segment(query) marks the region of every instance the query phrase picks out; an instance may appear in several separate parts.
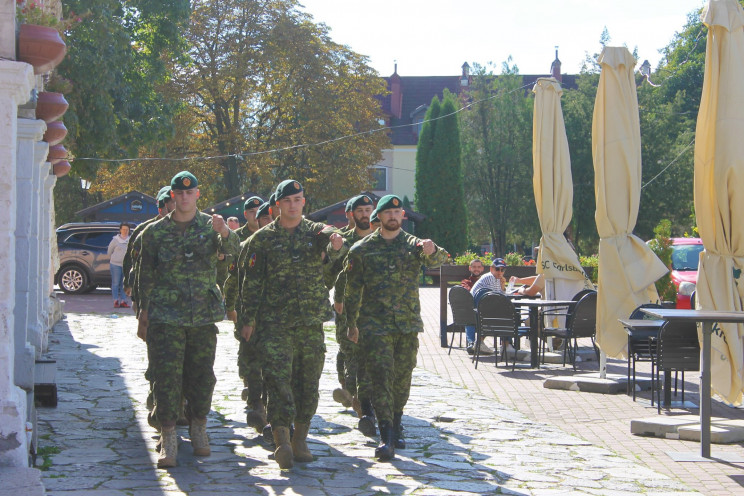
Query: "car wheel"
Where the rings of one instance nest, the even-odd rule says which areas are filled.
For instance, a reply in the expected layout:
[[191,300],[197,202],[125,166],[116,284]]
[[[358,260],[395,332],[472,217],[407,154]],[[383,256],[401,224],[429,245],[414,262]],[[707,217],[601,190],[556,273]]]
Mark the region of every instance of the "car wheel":
[[66,293],[71,294],[79,294],[85,292],[89,285],[88,281],[89,279],[87,274],[84,270],[77,266],[70,266],[65,268],[61,271],[58,279],[60,288]]

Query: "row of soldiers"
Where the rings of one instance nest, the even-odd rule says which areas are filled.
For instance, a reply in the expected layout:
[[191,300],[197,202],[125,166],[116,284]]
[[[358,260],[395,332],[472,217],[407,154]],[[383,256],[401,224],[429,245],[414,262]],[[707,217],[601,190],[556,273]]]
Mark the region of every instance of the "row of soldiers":
[[[232,232],[220,215],[209,216],[197,211],[198,180],[185,170],[174,176],[164,202],[161,215],[132,236],[131,289],[139,321],[138,335],[147,342],[152,399],[151,422],[161,430],[158,467],[175,467],[177,450],[176,422],[183,409],[195,455],[211,454],[205,425],[215,381],[213,369],[217,330],[215,325],[225,314],[235,322],[235,333],[240,342],[237,371],[243,380],[243,397],[249,407],[247,422],[261,432],[269,425],[276,449],[273,456],[282,469],[314,460],[305,441],[319,400],[318,386],[326,354],[322,324],[332,317],[328,288],[333,285],[337,336],[341,349],[337,365],[341,386],[333,397],[347,406],[354,406],[360,416],[360,429],[369,436],[376,433],[375,419],[379,425],[380,443],[374,454],[380,460],[393,459],[395,447],[404,448],[401,419],[408,396],[418,345],[417,333],[423,331],[418,294],[418,279],[422,265],[436,266],[447,260],[448,254],[429,240],[421,240],[400,229],[404,215],[401,199],[391,194],[380,199],[376,208],[369,197],[362,195],[347,202],[347,209],[356,224],[344,231],[306,219],[302,214],[305,203],[303,186],[293,179],[280,182],[266,205],[257,197],[249,198],[244,205],[245,226]],[[216,268],[220,253],[232,258],[224,288],[224,300],[217,283]],[[381,226],[376,231],[370,224],[376,214]]]

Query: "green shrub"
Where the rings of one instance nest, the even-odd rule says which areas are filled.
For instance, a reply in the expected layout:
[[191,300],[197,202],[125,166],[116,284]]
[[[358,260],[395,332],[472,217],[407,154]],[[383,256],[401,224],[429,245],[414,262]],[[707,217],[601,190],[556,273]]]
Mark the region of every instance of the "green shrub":
[[453,263],[457,265],[469,265],[471,261],[475,259],[479,259],[483,262],[484,266],[488,267],[492,262],[493,256],[490,252],[486,252],[485,255],[479,255],[471,251],[467,251],[459,255],[454,258]]
[[594,268],[590,271],[590,278],[593,283],[597,285],[598,277],[598,270],[599,260],[597,254],[586,256],[580,256],[580,263],[582,267],[590,267]]
[[507,266],[521,266],[525,265],[524,262],[523,255],[515,252],[510,252],[505,255],[504,259]]
[[[661,219],[659,223],[654,229],[655,236],[648,244],[651,249],[664,264],[671,271],[672,256],[671,221],[667,219]],[[676,288],[671,279],[671,272],[668,272],[654,283],[655,284],[659,297],[663,301],[676,301]]]

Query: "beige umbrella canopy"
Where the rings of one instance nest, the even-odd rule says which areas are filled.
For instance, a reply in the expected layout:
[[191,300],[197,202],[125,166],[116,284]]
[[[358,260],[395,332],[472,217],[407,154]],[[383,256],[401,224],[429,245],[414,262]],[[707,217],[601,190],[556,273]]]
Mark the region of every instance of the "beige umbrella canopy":
[[[533,128],[533,186],[537,211],[542,232],[536,272],[545,274],[546,282],[562,280],[570,287],[570,281],[579,287],[577,291],[583,288],[586,278],[576,254],[570,246],[563,234],[569,224],[572,217],[573,188],[568,144],[560,101],[562,90],[559,82],[553,78],[539,78],[532,90],[535,94]],[[568,297],[574,296],[575,290]]]
[[[744,77],[744,13],[737,0],[711,0],[703,15],[703,21],[708,27],[704,83],[697,123],[694,163],[695,208],[699,232],[705,248],[700,257],[696,294],[697,308],[742,311],[744,295],[744,280],[741,276],[744,265],[744,142],[744,93],[741,88]],[[732,403],[741,403],[744,374],[744,326],[733,324],[718,324],[712,335],[711,381],[713,390]]]
[[600,56],[601,72],[595,103],[592,130],[592,145],[595,176],[595,188],[596,206],[595,219],[600,238],[599,253],[597,315],[597,344],[607,356],[618,358],[626,356],[627,346],[627,335],[617,320],[627,318],[639,304],[659,301],[654,282],[669,271],[642,240],[632,234],[637,218],[640,200],[641,178],[641,153],[640,130],[636,86],[633,71],[635,63],[633,56],[625,47],[605,47]]

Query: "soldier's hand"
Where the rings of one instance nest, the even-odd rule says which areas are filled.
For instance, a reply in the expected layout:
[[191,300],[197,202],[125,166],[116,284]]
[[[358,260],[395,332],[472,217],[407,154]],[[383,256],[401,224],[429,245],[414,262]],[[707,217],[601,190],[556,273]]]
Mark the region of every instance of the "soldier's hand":
[[358,343],[358,338],[359,334],[358,329],[357,327],[349,327],[347,333],[347,338],[354,343]]
[[126,295],[126,296],[131,297],[131,287],[127,286],[124,286],[124,291]]
[[143,310],[140,314],[138,322],[137,336],[144,341],[146,341],[147,334],[148,320],[147,312]]
[[219,261],[223,261],[225,258],[225,254],[221,253],[220,254],[219,252],[217,257]]
[[334,302],[334,309],[338,315],[343,313],[344,304],[341,302]]
[[231,311],[227,311],[226,315],[228,320],[230,320],[235,323],[237,322],[237,314],[236,310],[229,310]]
[[435,246],[434,242],[430,239],[424,239],[420,244],[422,247],[423,254],[428,256],[433,254],[435,251]]
[[230,231],[226,224],[224,219],[221,215],[217,214],[212,214],[212,229],[222,235],[222,237],[228,237]]
[[253,326],[250,326],[246,325],[241,328],[241,335],[246,342],[249,341],[253,332]]
[[342,236],[341,236],[337,233],[332,233],[330,237],[330,239],[331,245],[334,251],[336,251],[340,250],[343,246],[344,240]]

